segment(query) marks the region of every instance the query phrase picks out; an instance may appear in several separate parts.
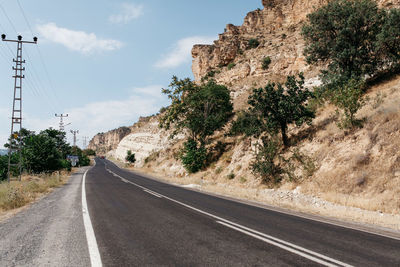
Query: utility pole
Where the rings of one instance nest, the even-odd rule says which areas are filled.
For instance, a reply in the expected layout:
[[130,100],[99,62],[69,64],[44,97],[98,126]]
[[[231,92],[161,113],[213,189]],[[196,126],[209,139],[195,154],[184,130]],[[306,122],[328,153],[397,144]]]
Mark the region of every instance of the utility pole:
[[87,141],[89,137],[88,136],[84,136],[82,142],[83,140],[83,149],[86,149],[87,143]]
[[56,117],[60,118],[59,127],[59,131],[63,132],[65,131],[65,127],[63,119],[64,118],[68,117],[68,114],[59,114],[61,115],[55,114],[55,118]]
[[73,130],[69,131],[73,134],[73,147],[76,147],[76,143],[77,139],[76,140],[76,135],[79,134],[79,130]]
[[22,60],[22,44],[37,44],[37,37],[33,37],[33,41],[22,41],[22,37],[20,34],[17,38],[17,40],[10,40],[6,39],[6,34],[1,34],[2,41],[9,42],[17,42],[17,52],[16,59],[12,59],[16,66],[12,68],[15,72],[14,79],[14,88],[13,107],[11,119],[11,134],[9,143],[8,154],[9,157],[8,162],[8,182],[10,182],[11,171],[11,167],[14,164],[11,164],[11,159],[13,151],[17,151],[19,155],[19,161],[17,165],[19,172],[19,179],[21,180],[22,163],[21,148],[21,140],[17,140],[19,136],[21,139],[22,119],[22,80],[26,77],[22,74],[26,67],[22,67],[26,60]]

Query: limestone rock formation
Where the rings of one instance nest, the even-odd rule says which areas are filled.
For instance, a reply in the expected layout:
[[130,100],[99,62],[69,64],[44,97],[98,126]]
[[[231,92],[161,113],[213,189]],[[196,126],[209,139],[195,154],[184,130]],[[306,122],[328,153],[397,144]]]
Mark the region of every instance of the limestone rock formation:
[[121,140],[131,132],[131,129],[128,127],[120,127],[120,128],[109,131],[105,133],[100,133],[94,136],[90,142],[88,146],[89,149],[93,149],[98,154],[104,154],[111,150],[116,149]]

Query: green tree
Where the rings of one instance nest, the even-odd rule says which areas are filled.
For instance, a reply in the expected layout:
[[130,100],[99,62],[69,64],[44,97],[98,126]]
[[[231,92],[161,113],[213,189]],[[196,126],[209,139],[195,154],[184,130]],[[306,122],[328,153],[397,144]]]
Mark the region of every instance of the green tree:
[[24,147],[22,149],[22,153],[24,166],[29,172],[38,173],[42,172],[58,170],[62,168],[62,155],[58,148],[57,149],[55,138],[50,137],[47,133],[43,132],[37,135],[32,135],[26,138]]
[[71,153],[71,147],[66,141],[66,133],[55,129],[50,128],[42,131],[41,130],[41,134],[45,134],[47,135],[55,141],[55,144],[58,150],[60,151],[61,155],[62,158],[65,159],[67,155]]
[[[183,151],[189,154],[185,156],[190,157],[190,151],[204,151],[209,136],[224,126],[232,115],[233,107],[231,102],[229,90],[224,86],[217,84],[212,80],[204,84],[198,85],[188,79],[179,80],[175,75],[168,89],[163,89],[163,93],[167,95],[171,100],[171,104],[160,118],[160,127],[167,129],[174,128],[172,137],[178,133],[187,131],[190,137],[187,143],[188,148]],[[197,158],[196,164],[202,165],[202,158]],[[192,172],[193,168],[189,167],[187,171]],[[191,165],[184,163],[185,167]],[[183,162],[186,159],[181,158]],[[195,141],[195,146],[192,145]]]
[[160,127],[168,129],[172,126],[174,127],[173,135],[185,130],[189,131],[190,137],[194,140],[202,144],[206,144],[206,139],[216,131],[222,128],[232,115],[233,107],[230,98],[229,90],[224,86],[216,84],[213,80],[201,85],[197,85],[189,79],[179,80],[175,75],[169,89],[163,89],[163,93],[167,95],[171,100],[171,104],[160,119]]
[[377,47],[377,37],[380,32],[385,19],[385,12],[378,8],[377,4],[371,0],[334,0],[307,16],[308,21],[303,27],[302,32],[306,45],[304,52],[307,62],[311,64],[328,63],[328,71],[324,72],[323,76],[329,80],[332,74],[343,76],[347,79],[354,77],[360,77],[366,74],[371,75],[375,73],[384,63]]
[[386,12],[385,21],[382,26],[380,32],[377,37],[377,50],[380,54],[380,55],[389,65],[394,63],[398,63],[400,56],[400,10],[393,8]]
[[298,80],[293,76],[288,76],[285,86],[279,83],[276,84],[269,82],[265,88],[253,89],[253,93],[249,97],[248,103],[250,104],[249,112],[258,117],[261,123],[260,127],[264,127],[269,130],[271,134],[275,134],[281,131],[284,147],[289,145],[287,134],[288,125],[294,123],[299,126],[305,123],[310,123],[315,115],[313,111],[307,107],[307,101],[312,94],[308,89],[304,88],[304,77],[301,73]]
[[133,151],[129,150],[127,152],[127,157],[126,155],[125,160],[132,164],[136,162],[135,154],[131,152]]

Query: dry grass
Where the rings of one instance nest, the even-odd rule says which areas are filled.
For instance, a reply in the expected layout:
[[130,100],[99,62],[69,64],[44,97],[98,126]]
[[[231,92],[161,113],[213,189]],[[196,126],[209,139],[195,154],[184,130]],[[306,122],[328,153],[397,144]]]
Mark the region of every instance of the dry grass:
[[68,181],[69,173],[60,173],[60,175],[57,173],[49,175],[50,174],[34,175],[24,175],[20,181],[11,181],[9,184],[5,181],[0,183],[0,212],[4,212],[10,210],[22,207],[29,203],[31,203],[44,194],[51,191],[53,188],[58,187],[66,183],[67,179]]

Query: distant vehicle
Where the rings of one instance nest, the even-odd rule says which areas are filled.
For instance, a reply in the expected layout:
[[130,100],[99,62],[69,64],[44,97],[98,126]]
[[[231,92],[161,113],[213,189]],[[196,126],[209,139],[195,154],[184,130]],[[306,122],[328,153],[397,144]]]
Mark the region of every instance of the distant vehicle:
[[100,156],[101,159],[105,159],[105,156]]

